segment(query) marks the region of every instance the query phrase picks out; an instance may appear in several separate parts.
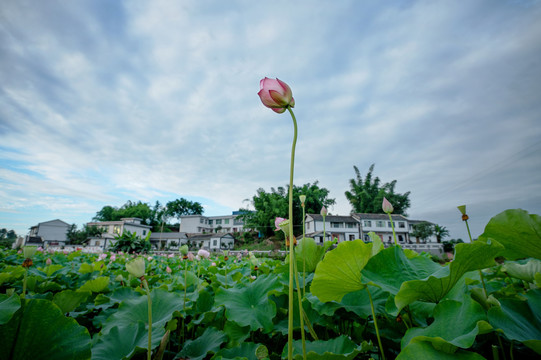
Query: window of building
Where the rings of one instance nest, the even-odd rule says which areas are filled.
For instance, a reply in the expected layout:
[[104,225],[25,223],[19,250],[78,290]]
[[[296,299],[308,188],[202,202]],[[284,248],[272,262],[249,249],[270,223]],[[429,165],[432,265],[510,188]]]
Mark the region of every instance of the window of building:
[[101,242],[100,244],[100,241],[96,241],[95,244],[95,246],[100,246]]
[[349,240],[352,241],[354,240],[354,235],[352,234],[349,235]]
[[113,232],[116,234],[120,234],[121,230],[121,229],[120,225],[114,225]]
[[307,223],[306,224],[306,228],[309,229],[310,229],[310,224],[312,223],[309,222]]
[[353,223],[347,223],[347,228],[355,228],[355,224]]
[[224,224],[229,224],[229,219],[225,219],[224,222]]
[[[217,240],[215,240],[217,239],[213,240],[213,246],[217,246]],[[300,307],[299,308],[300,310]]]
[[388,227],[391,228],[392,228],[392,223],[389,221],[387,224]]
[[203,224],[204,224],[204,219],[202,218],[200,218],[200,223]]
[[385,221],[378,220],[377,222],[376,220],[376,227],[385,227]]
[[340,228],[342,223],[336,222],[331,222],[331,227],[334,228]]
[[221,225],[222,224],[222,220],[220,219],[216,219],[216,225]]
[[402,235],[398,235],[398,241],[400,242],[404,242],[404,239]]
[[367,227],[371,227],[372,225],[370,220],[365,220],[364,222],[364,226]]
[[403,222],[398,222],[398,227],[401,228],[405,228],[405,223]]
[[212,225],[213,224],[213,220],[211,219],[209,219],[209,225]]
[[147,233],[147,230],[143,230],[143,235],[144,237]]

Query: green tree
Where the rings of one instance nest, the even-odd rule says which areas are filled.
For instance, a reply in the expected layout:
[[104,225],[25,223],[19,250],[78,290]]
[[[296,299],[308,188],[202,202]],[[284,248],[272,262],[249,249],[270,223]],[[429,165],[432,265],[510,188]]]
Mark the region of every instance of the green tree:
[[174,217],[178,219],[184,215],[202,215],[204,211],[202,204],[198,202],[193,202],[183,198],[182,198],[171,201],[166,204],[166,214],[169,216]]
[[2,228],[1,230],[0,228],[0,248],[11,248],[13,243],[14,243],[17,238],[17,233],[13,230],[7,230],[6,228]]
[[123,218],[138,218],[142,219],[142,222],[146,224],[150,224],[152,220],[152,210],[148,204],[140,201],[134,202],[130,200],[123,205],[123,206],[119,208],[110,206],[104,206],[101,210],[97,212],[95,217],[92,219],[95,221],[117,221]]
[[[256,229],[266,236],[273,236],[275,227],[274,222],[276,217],[288,218],[288,186],[284,187],[272,188],[270,192],[266,192],[263,188],[258,189],[256,195],[253,196],[252,201],[255,211],[251,211],[244,209],[240,209],[245,212],[238,217],[244,219],[244,228],[249,228]],[[293,199],[294,217],[293,222],[295,234],[302,234],[302,213],[299,195],[306,195],[305,208],[306,206],[306,213],[319,213],[322,206],[328,207],[335,204],[335,199],[328,198],[329,192],[326,188],[320,188],[317,180],[313,184],[309,183],[299,186],[293,186]]]
[[345,196],[350,203],[352,207],[353,212],[358,213],[382,213],[382,201],[385,196],[391,203],[394,209],[393,213],[407,216],[406,211],[410,206],[409,191],[403,194],[395,193],[396,180],[382,184],[379,177],[374,177],[373,172],[375,164],[372,164],[369,168],[369,170],[364,179],[356,166],[353,166],[355,173],[355,178],[350,180],[350,190],[345,192]]
[[411,236],[417,238],[419,242],[420,241],[425,242],[430,236],[434,235],[434,228],[433,224],[426,222],[420,222],[422,223],[414,224],[413,226],[413,230],[411,234]]
[[115,238],[116,241],[110,250],[116,252],[120,251],[128,253],[147,253],[151,248],[150,237],[151,233],[150,231],[144,239],[136,234],[129,231],[124,231],[122,235],[117,235]]
[[436,223],[433,228],[435,237],[436,236],[438,244],[439,243],[441,243],[442,239],[449,236],[449,231],[443,226],[437,225]]
[[103,232],[103,230],[96,226],[90,226],[90,227],[85,224],[81,230],[78,230],[76,224],[72,224],[68,230],[67,237],[70,243],[76,245],[83,244],[91,237],[100,237]]

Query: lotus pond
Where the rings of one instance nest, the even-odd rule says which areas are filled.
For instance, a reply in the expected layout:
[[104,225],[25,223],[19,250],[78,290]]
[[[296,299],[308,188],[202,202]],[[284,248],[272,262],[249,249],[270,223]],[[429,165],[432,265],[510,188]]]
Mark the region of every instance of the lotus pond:
[[[125,265],[137,255],[37,252],[32,258],[32,266],[23,267],[24,255],[12,250],[1,252],[0,275],[0,359],[143,359],[147,357],[150,322],[152,359],[278,359],[287,357],[289,270],[288,260],[217,254],[191,262],[178,254],[172,256],[144,255],[146,279],[152,304],[150,321],[147,294],[140,279],[129,274]],[[525,359],[541,357],[541,218],[521,210],[508,210],[491,219],[484,232],[475,242],[456,245],[454,261],[444,265],[434,262],[429,255],[404,250],[399,246],[385,247],[375,235],[369,244],[359,240],[340,243],[334,248],[328,243],[320,247],[311,239],[301,239],[295,250],[299,285],[295,292],[295,305],[300,295],[304,316],[306,359],[417,359]],[[298,304],[294,309],[294,359],[303,359]]]

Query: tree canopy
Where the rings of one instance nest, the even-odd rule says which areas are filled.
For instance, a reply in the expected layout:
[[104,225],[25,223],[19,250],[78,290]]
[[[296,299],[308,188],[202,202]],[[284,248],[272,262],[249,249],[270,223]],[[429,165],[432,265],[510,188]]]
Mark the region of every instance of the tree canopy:
[[[276,217],[289,218],[288,212],[289,196],[288,190],[289,186],[284,187],[272,188],[270,192],[266,192],[263,188],[258,189],[256,194],[252,199],[252,204],[255,208],[255,212],[244,209],[244,214],[239,216],[244,220],[244,227],[256,229],[266,236],[270,236],[274,234],[274,222]],[[313,184],[309,183],[299,186],[293,186],[293,206],[294,210],[293,219],[294,230],[295,234],[302,233],[302,209],[299,195],[306,195],[305,206],[306,213],[319,213],[322,206],[331,206],[335,204],[335,199],[328,198],[329,192],[326,188],[320,188],[317,180]]]
[[371,164],[364,180],[357,166],[353,166],[355,173],[355,178],[350,179],[350,191],[346,191],[345,195],[352,207],[352,211],[356,213],[382,213],[382,203],[384,196],[392,204],[394,209],[393,213],[407,216],[406,211],[410,206],[409,191],[403,194],[395,193],[396,180],[386,183],[382,183],[379,177],[373,175],[374,168],[375,164]]
[[183,215],[189,215],[202,214],[204,210],[202,205],[198,202],[194,202],[181,198],[169,202],[163,207],[158,200],[152,208],[148,203],[144,203],[140,201],[134,202],[130,200],[120,207],[104,206],[101,210],[97,212],[93,219],[95,221],[117,221],[123,218],[140,218],[144,224],[150,225],[157,229],[164,223],[166,223],[169,217],[173,217],[178,218]]

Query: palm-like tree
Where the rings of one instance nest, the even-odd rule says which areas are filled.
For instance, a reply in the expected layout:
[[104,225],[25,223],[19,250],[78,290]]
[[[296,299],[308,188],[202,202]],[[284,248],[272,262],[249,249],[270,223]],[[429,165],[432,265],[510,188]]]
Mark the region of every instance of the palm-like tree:
[[449,236],[449,231],[443,226],[438,225],[434,225],[434,234],[436,237],[438,243],[441,243],[442,239]]

